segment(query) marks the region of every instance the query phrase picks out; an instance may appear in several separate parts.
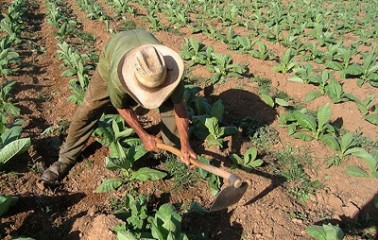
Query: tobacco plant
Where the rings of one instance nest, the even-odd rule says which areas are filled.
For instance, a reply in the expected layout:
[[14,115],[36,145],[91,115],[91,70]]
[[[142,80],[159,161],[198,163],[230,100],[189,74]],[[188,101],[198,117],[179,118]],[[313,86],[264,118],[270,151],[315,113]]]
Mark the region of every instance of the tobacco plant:
[[0,171],[4,165],[15,156],[23,153],[27,151],[31,145],[31,141],[30,138],[21,138],[21,134],[23,121],[21,120],[17,120],[9,126],[7,126],[0,130],[2,130],[0,138]]
[[283,73],[291,72],[298,64],[298,63],[294,61],[294,57],[296,56],[297,52],[294,50],[290,48],[284,52],[284,53],[281,59],[280,60],[280,64],[276,66],[273,67],[273,70]]
[[311,225],[306,228],[306,232],[312,237],[317,240],[341,240],[344,238],[344,234],[341,228],[337,225],[335,226],[329,223],[328,225],[324,224],[321,226]]
[[376,87],[378,87],[378,71],[377,56],[376,52],[377,48],[375,48],[369,53],[363,53],[362,56],[363,60],[363,64],[362,65],[356,64],[352,64],[348,70],[346,72],[347,75],[360,77],[357,83],[359,87],[368,82],[371,86]]
[[306,108],[299,110],[295,110],[291,112],[286,113],[280,116],[280,121],[286,125],[283,126],[288,128],[288,134],[296,138],[306,141],[310,141],[314,139],[322,140],[327,137],[329,134],[333,135],[336,133],[336,129],[331,125],[330,120],[332,110],[328,102],[318,110],[316,114],[309,113]]
[[20,69],[16,67],[14,65],[20,62],[20,58],[18,53],[11,47],[9,45],[8,38],[0,38],[0,76],[6,76],[14,73],[18,71]]
[[242,75],[246,73],[247,69],[243,66],[238,64],[234,64],[232,59],[230,55],[224,54],[219,55],[215,54],[213,54],[213,60],[211,64],[212,65],[207,65],[208,69],[212,72],[214,73],[210,80],[213,84],[226,81],[227,77],[233,77],[238,78],[242,77]]
[[[127,194],[124,202],[122,208],[116,210],[115,215],[124,221],[124,224],[117,226],[113,229],[117,234],[118,239],[126,239],[130,240],[145,239],[165,240],[169,239],[174,240],[185,240],[194,239],[205,240],[202,233],[198,236],[191,236],[190,238],[186,234],[182,232],[181,226],[183,219],[179,212],[170,203],[166,203],[158,207],[152,212],[149,207],[149,200],[144,194],[134,198],[131,194]],[[190,208],[189,212],[193,211]],[[206,212],[203,209],[201,211]]]
[[20,113],[20,109],[13,104],[10,100],[12,96],[12,91],[15,86],[16,82],[15,80],[11,81],[7,81],[3,82],[0,86],[0,132],[3,132],[3,128],[10,118],[18,117]]
[[165,177],[166,173],[153,169],[147,167],[143,167],[136,171],[132,169],[136,161],[146,154],[146,152],[139,138],[133,137],[134,131],[130,128],[126,128],[123,119],[118,115],[106,115],[101,118],[98,128],[93,132],[97,136],[96,140],[109,148],[110,153],[109,157],[106,157],[106,168],[113,171],[119,170],[124,178],[113,178],[107,179],[95,190],[98,192],[105,192],[117,189],[119,187],[129,181],[136,181],[157,180]]
[[236,167],[239,166],[244,170],[248,172],[250,172],[255,168],[260,166],[263,164],[263,160],[259,159],[257,159],[257,149],[253,147],[251,147],[245,152],[243,157],[238,156],[237,154],[232,154],[230,158]]

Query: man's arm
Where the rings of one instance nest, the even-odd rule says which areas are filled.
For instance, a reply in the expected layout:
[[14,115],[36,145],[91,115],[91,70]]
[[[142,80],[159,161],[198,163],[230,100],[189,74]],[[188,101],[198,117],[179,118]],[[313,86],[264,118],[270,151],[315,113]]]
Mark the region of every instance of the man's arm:
[[188,115],[184,101],[174,105],[175,115],[175,119],[180,139],[181,150],[182,156],[183,156],[181,160],[186,164],[189,165],[190,163],[190,158],[198,159],[197,158],[197,156],[192,149],[190,145],[189,138],[189,122]]
[[160,139],[147,133],[143,128],[139,122],[136,115],[132,109],[130,108],[125,108],[119,109],[117,108],[118,113],[119,113],[130,127],[133,128],[136,133],[142,141],[146,150],[148,151],[159,152],[159,150],[156,146],[157,141],[158,142],[162,142]]

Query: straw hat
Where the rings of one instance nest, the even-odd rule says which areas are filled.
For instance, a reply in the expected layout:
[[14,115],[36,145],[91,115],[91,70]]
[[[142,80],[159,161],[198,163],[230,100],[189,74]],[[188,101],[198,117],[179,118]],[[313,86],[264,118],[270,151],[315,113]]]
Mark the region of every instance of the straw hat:
[[145,108],[150,109],[154,109],[160,107],[163,102],[167,99],[179,84],[184,71],[184,64],[178,53],[171,49],[163,45],[153,44],[145,44],[131,50],[125,55],[121,71],[120,78],[121,82],[129,91],[135,100]]

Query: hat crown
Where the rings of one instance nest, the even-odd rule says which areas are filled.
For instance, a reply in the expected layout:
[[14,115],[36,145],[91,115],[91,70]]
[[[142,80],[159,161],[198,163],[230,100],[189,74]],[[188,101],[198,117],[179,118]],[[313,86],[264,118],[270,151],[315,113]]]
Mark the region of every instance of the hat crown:
[[159,86],[165,81],[166,73],[166,66],[163,55],[154,47],[152,46],[148,46],[143,48],[136,52],[135,57],[135,67],[134,72],[137,79],[142,85],[148,88],[154,88]]

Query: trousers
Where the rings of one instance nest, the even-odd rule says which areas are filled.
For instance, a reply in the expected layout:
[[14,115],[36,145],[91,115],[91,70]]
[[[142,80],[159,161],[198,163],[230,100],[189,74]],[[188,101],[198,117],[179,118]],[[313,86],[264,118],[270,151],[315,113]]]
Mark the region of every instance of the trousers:
[[[59,157],[59,161],[67,163],[73,163],[77,161],[82,150],[94,131],[101,116],[109,105],[111,104],[107,85],[96,69],[91,79],[86,92],[82,103],[78,107],[75,112],[72,120],[68,129],[68,134],[65,141],[60,148]],[[166,144],[177,146],[180,145],[179,137],[175,118],[174,105],[168,98],[159,108],[161,120],[160,125],[160,130],[163,141]]]

